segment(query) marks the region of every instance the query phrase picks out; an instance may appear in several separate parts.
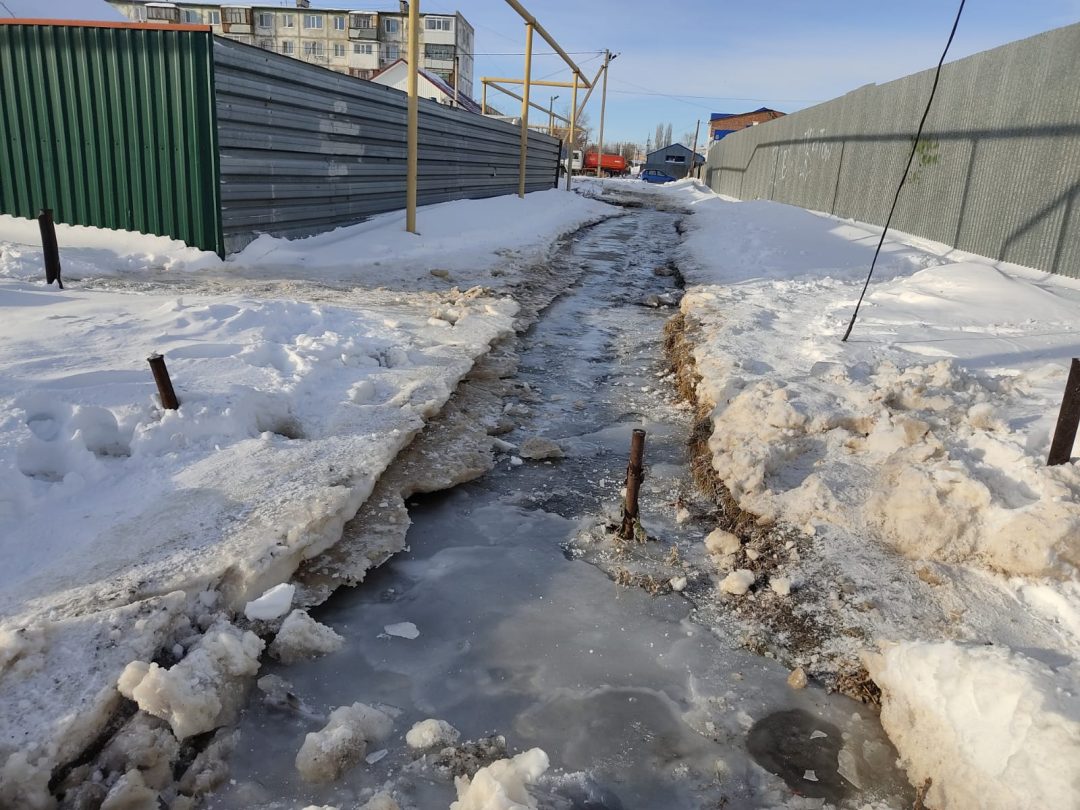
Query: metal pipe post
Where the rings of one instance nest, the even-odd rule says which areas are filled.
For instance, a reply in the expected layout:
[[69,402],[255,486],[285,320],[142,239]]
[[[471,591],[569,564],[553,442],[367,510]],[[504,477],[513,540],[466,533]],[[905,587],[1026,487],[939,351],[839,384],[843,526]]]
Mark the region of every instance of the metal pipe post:
[[572,175],[573,153],[576,140],[577,98],[578,90],[578,74],[575,72],[573,80],[573,94],[571,107],[567,146],[566,183],[566,190],[570,192],[572,183],[571,179]]
[[487,83],[483,81],[482,86],[482,114],[487,114]]
[[524,198],[526,191],[526,181],[528,134],[528,123],[530,90],[533,31],[533,25],[530,21],[526,26],[526,40],[525,63],[523,86],[523,95],[521,113],[520,153],[519,164],[519,187],[518,191],[519,197]]
[[1048,467],[1070,462],[1080,422],[1080,360],[1073,357],[1047,463]]
[[696,177],[697,166],[696,161],[696,151],[700,127],[700,118],[696,123],[691,160],[690,177]]
[[417,233],[416,215],[418,178],[418,75],[419,49],[419,0],[413,0],[409,3],[408,64],[407,93],[408,91],[407,138],[406,218],[406,230],[411,233]]
[[608,66],[611,60],[611,55],[609,50],[605,50],[605,67],[603,81],[601,115],[600,119],[596,175],[598,179],[601,175],[603,151],[604,127],[606,107],[606,96],[608,77]]
[[64,289],[61,277],[61,268],[57,241],[55,231],[52,209],[45,208],[40,210],[38,218],[47,284],[51,285],[53,281],[57,281],[59,289]]
[[619,532],[620,538],[628,540],[634,538],[636,526],[639,522],[639,511],[638,504],[640,488],[643,477],[643,457],[646,432],[641,429],[634,429],[632,436],[630,455],[626,477],[626,493],[624,503],[622,523]]
[[162,407],[167,410],[177,410],[179,405],[163,356],[155,352],[147,358],[157,387]]

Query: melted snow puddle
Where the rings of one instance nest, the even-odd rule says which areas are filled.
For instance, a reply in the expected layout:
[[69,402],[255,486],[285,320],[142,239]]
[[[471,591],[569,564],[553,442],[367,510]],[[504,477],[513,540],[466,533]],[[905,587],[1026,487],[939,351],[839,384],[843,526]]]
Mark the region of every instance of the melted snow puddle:
[[[675,593],[654,598],[641,589],[618,587],[600,570],[562,551],[617,493],[631,429],[647,428],[652,493],[661,492],[683,473],[685,418],[642,405],[642,389],[655,385],[661,326],[666,315],[635,305],[646,292],[662,291],[671,281],[652,276],[673,230],[674,215],[645,211],[592,228],[561,258],[589,262],[589,272],[576,289],[555,303],[527,337],[520,376],[542,394],[524,428],[507,438],[517,442],[537,433],[560,440],[569,457],[553,462],[503,463],[477,482],[411,503],[410,549],[376,571],[357,589],[337,593],[315,616],[347,638],[343,650],[320,660],[263,669],[288,679],[309,710],[288,714],[254,699],[242,722],[231,784],[208,802],[209,807],[300,807],[308,803],[355,807],[376,789],[391,787],[404,808],[445,808],[457,797],[452,784],[418,761],[404,743],[405,734],[416,721],[438,717],[457,727],[465,740],[503,734],[511,754],[537,746],[549,754],[552,768],[531,791],[541,808],[643,808],[758,807],[821,807],[824,800],[859,808],[875,797],[882,807],[902,807],[907,790],[891,763],[895,758],[872,712],[845,698],[786,686],[787,670],[772,660],[751,655],[689,618],[689,604]],[[306,733],[321,728],[330,709],[360,700],[396,713],[393,735],[331,787],[302,784],[292,763]]]

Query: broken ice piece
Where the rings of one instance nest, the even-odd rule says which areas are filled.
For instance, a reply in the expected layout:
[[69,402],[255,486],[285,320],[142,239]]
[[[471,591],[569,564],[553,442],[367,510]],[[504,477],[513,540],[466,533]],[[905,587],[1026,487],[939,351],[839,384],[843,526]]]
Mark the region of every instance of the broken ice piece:
[[373,752],[365,757],[366,764],[375,764],[388,755],[388,749],[380,749],[380,750]]
[[523,459],[517,456],[512,456],[510,459],[511,466],[520,466],[524,463]]
[[289,612],[295,590],[295,585],[283,583],[269,589],[256,599],[247,603],[244,610],[245,616],[250,620],[270,620],[278,618]]
[[804,780],[815,782],[819,781],[814,770],[806,770],[803,776]]
[[390,636],[403,638],[413,640],[421,634],[415,624],[411,622],[401,622],[384,626],[384,632]]
[[680,507],[676,510],[675,517],[676,523],[681,525],[691,518],[691,512],[686,507]]
[[810,736],[810,739],[825,738],[829,735],[819,730],[815,730]]
[[680,592],[686,588],[687,584],[687,578],[684,576],[677,576],[669,579],[669,584],[673,591]]

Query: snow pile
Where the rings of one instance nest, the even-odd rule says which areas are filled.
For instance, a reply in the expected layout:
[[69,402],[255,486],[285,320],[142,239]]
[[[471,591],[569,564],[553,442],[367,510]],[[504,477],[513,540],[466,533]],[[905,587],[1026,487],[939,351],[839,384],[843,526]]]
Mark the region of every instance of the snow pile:
[[534,748],[509,759],[499,760],[477,771],[471,780],[466,777],[456,777],[455,782],[458,799],[450,805],[450,810],[532,810],[538,806],[526,787],[535,783],[549,767],[548,755],[541,749]]
[[272,587],[266,591],[258,598],[247,603],[244,609],[245,616],[250,620],[273,620],[286,614],[290,609],[296,588],[293,584],[282,583]]
[[406,735],[406,742],[410,748],[421,750],[438,746],[450,746],[457,742],[460,737],[460,732],[450,724],[442,720],[433,718],[415,723]]
[[887,240],[852,340],[840,342],[871,258],[876,229],[769,202],[731,203],[687,183],[668,195],[692,206],[681,269],[691,286],[681,304],[695,340],[700,399],[714,407],[711,449],[715,468],[741,506],[753,513],[802,525],[827,524],[885,540],[910,557],[974,563],[1007,573],[1068,578],[1080,567],[1080,468],[1072,464],[1047,469],[1045,460],[1080,317],[1080,283],[990,261],[895,234]]
[[283,663],[290,664],[309,658],[334,652],[340,649],[344,642],[344,638],[331,628],[316,621],[305,610],[293,610],[285,620],[270,646],[269,652]]
[[[873,677],[883,689],[882,722],[899,752],[914,785],[932,781],[926,804],[942,810],[974,808],[993,810],[1080,807],[1080,664],[1070,659],[1050,665],[1020,652],[992,646],[963,646],[952,643],[911,642],[890,647],[871,665]],[[1049,659],[1062,657],[1048,652]]]
[[175,735],[181,740],[213,729],[231,720],[233,715],[239,708],[244,692],[243,677],[256,674],[259,667],[259,658],[264,646],[263,641],[249,631],[242,631],[223,620],[211,627],[180,662],[167,669],[155,663],[134,660],[124,670],[116,684],[120,693],[136,702],[142,710],[169,723]]
[[347,769],[364,758],[369,743],[384,739],[392,732],[392,719],[381,711],[362,703],[355,703],[350,706],[342,706],[331,712],[328,723],[321,731],[308,733],[302,746],[296,756],[295,765],[301,776],[306,782],[325,783],[334,781]]

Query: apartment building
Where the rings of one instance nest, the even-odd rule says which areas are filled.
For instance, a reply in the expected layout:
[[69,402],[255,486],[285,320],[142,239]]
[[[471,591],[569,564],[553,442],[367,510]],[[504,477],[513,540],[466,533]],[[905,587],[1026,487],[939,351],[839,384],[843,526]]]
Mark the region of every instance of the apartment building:
[[[408,36],[408,4],[401,1],[398,11],[311,8],[306,0],[296,0],[296,6],[266,5],[212,4],[189,2],[158,2],[143,0],[109,0],[110,4],[132,21],[210,25],[216,34],[367,80],[383,68],[406,56]],[[421,69],[436,76],[465,96],[472,97],[473,76],[474,29],[459,12],[454,14],[420,14],[420,33]]]

